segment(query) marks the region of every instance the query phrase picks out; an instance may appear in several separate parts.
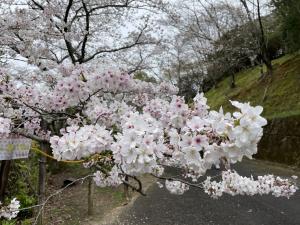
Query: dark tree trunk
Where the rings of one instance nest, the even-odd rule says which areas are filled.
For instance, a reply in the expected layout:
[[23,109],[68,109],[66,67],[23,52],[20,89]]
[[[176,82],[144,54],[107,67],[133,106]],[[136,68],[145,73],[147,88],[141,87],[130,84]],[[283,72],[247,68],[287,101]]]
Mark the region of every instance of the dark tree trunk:
[[235,75],[233,72],[232,74],[231,78],[232,76],[231,83],[231,88],[235,88],[236,86],[235,79]]
[[[129,187],[125,182],[124,187],[124,195],[127,201],[129,201],[130,196],[129,195]],[[125,179],[125,181],[128,182],[129,180],[129,178],[126,174]]]
[[262,59],[265,65],[266,65],[267,71],[267,75],[272,75],[273,71],[273,68],[271,59],[268,55],[267,50],[264,51],[266,52],[262,52],[262,57],[263,57]]
[[271,58],[269,53],[268,52],[267,44],[266,39],[262,22],[260,10],[260,4],[259,0],[257,0],[257,10],[259,25],[261,35],[260,36],[260,47],[262,58],[263,61],[266,66],[267,70],[267,75],[272,75],[273,70]]
[[5,192],[8,181],[8,177],[10,169],[11,161],[12,160],[4,160],[1,162],[0,177],[0,200],[2,203],[5,197]]
[[246,0],[240,0],[240,1],[243,5],[246,11],[248,18],[249,22],[251,23],[253,28],[252,31],[252,37],[258,39],[258,43],[260,51],[260,53],[263,63],[266,65],[267,69],[267,73],[268,75],[272,75],[273,69],[271,61],[271,58],[268,52],[266,39],[262,22],[260,6],[260,4],[259,0],[257,0],[257,12],[258,18],[259,28],[255,25],[254,21],[251,16],[251,13],[248,7],[247,2]]
[[94,192],[94,183],[92,178],[89,178],[88,181],[88,215],[90,215],[90,216],[94,214],[94,204],[93,200],[94,196],[93,198]]

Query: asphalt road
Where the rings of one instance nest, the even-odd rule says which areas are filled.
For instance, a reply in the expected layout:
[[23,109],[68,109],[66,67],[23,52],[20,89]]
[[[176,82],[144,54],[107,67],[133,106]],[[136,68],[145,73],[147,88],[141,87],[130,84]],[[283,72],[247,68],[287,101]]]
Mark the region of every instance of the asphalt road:
[[[191,189],[182,196],[170,195],[167,190],[158,188],[155,184],[148,189],[146,197],[139,197],[132,206],[123,211],[119,217],[115,220],[114,225],[142,225],[146,224],[153,225],[300,225],[300,190],[291,199],[281,198],[276,198],[272,196],[257,196],[253,197],[243,196],[236,196],[234,197],[226,195],[217,200],[212,199],[205,194],[202,190],[196,189]],[[241,175],[248,175],[252,174],[255,176],[269,173],[284,176],[299,175],[299,172],[276,165],[259,161],[247,161],[234,167]]]

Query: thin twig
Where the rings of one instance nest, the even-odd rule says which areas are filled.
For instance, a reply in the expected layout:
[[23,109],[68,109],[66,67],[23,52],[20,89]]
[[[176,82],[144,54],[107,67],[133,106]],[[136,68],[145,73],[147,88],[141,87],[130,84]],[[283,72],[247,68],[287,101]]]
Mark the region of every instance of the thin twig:
[[[58,190],[49,196],[47,198],[43,203],[39,205],[40,208],[34,223],[32,224],[35,225],[36,225],[38,221],[38,219],[46,204],[50,199],[59,194],[69,187],[70,186],[80,181],[82,182],[88,178],[93,177],[95,176],[90,174],[84,177],[80,178],[79,178],[70,183],[64,187]],[[37,205],[36,207],[38,207]],[[21,210],[23,210],[22,208]]]
[[155,174],[151,174],[153,177],[163,180],[179,181],[182,183],[186,184],[192,187],[201,188],[203,188],[202,183],[198,184],[191,183],[187,181],[180,179],[179,179],[175,177],[168,177],[156,176]]

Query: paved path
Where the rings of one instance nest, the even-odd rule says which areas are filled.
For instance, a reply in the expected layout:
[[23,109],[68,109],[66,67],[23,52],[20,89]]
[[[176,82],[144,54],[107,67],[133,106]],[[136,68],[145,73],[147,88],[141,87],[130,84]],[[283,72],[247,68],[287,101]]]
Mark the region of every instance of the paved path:
[[[216,200],[210,198],[202,191],[198,189],[191,189],[182,196],[177,196],[169,194],[165,189],[159,189],[156,185],[152,185],[147,192],[147,197],[139,197],[132,206],[124,211],[115,221],[113,225],[141,225],[145,224],[154,225],[300,225],[300,191],[294,196],[288,200],[284,198],[277,198],[270,196],[257,196],[253,197],[241,196],[236,197],[228,196],[224,196],[220,199]],[[243,175],[253,174],[254,176],[269,173],[284,176],[299,175],[294,171],[271,164],[258,161],[247,161],[242,164],[236,166],[236,169]]]

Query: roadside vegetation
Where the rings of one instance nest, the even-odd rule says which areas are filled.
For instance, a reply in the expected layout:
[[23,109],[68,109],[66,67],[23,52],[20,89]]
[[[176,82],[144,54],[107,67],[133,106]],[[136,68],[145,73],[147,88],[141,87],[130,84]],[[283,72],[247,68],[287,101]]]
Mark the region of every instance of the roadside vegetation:
[[233,111],[233,108],[228,100],[238,100],[246,102],[251,102],[252,105],[262,105],[264,109],[263,115],[270,119],[271,118],[283,117],[300,114],[300,53],[292,53],[294,54],[289,54],[277,59],[272,62],[274,69],[272,77],[261,79],[260,67],[258,66],[244,70],[236,74],[236,88],[230,88],[231,77],[227,77],[206,93],[209,105],[214,109],[217,110],[222,106],[225,111]]

